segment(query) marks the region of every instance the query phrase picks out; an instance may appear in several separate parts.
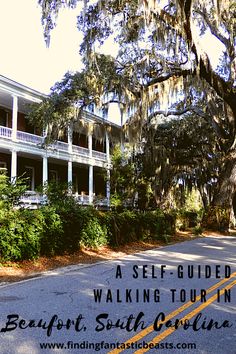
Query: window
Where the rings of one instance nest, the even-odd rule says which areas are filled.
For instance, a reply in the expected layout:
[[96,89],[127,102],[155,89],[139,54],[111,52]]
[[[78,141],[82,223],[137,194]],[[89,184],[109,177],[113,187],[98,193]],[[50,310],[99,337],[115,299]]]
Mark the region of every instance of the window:
[[6,174],[7,172],[7,166],[6,162],[4,162],[0,161],[0,174]]
[[58,182],[58,171],[54,170],[49,170],[49,181],[56,182]]

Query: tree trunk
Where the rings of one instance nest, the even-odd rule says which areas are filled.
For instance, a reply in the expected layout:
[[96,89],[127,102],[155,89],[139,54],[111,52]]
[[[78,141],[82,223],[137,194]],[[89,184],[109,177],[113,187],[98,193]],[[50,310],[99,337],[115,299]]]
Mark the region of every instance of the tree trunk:
[[230,220],[230,216],[233,205],[233,200],[236,190],[236,158],[234,153],[234,156],[229,157],[226,161],[221,173],[220,177],[218,181],[218,187],[215,194],[212,202],[206,212],[203,219],[203,227],[214,230],[225,231],[229,229]]
[[200,186],[202,185],[198,186],[198,190],[200,194],[204,210],[206,210],[208,207],[210,203],[210,197],[208,192],[207,191],[206,186]]
[[234,218],[236,218],[236,191],[233,196],[232,205],[233,203],[232,207],[233,205],[233,210]]

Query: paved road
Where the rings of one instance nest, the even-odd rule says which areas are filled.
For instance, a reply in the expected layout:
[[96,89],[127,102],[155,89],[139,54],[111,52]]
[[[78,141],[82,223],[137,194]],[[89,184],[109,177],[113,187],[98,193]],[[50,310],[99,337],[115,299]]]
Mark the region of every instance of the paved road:
[[135,353],[139,354],[147,352],[153,353],[236,354],[236,237],[211,237],[198,239],[129,256],[119,260],[106,262],[88,266],[76,266],[64,268],[30,280],[0,287],[0,303],[1,307],[0,320],[0,353],[7,354],[76,353]]

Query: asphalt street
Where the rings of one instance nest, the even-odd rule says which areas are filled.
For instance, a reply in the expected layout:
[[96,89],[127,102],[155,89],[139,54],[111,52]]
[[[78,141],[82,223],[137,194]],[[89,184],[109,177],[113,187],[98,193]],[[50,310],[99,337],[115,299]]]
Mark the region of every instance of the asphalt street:
[[236,237],[223,236],[202,238],[127,256],[119,260],[103,262],[87,266],[71,266],[52,271],[35,278],[11,284],[0,286],[0,337],[1,341],[0,350],[1,354],[94,353],[151,353],[236,354]]

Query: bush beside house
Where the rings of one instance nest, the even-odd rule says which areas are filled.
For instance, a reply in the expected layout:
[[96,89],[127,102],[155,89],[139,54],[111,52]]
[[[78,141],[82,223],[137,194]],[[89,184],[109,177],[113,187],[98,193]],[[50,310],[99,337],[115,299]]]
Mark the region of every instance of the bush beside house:
[[9,183],[5,175],[0,175],[0,192],[1,196],[0,205],[0,259],[2,262],[7,261],[16,261],[30,259],[35,259],[43,255],[49,256],[75,252],[79,250],[81,246],[86,247],[94,248],[105,245],[117,246],[134,241],[141,240],[167,238],[168,235],[172,235],[175,231],[175,216],[164,212],[160,210],[152,211],[132,211],[128,210],[118,211],[109,211],[105,212],[99,211],[92,207],[82,207],[76,204],[72,196],[68,195],[61,186],[50,186],[46,192],[48,197],[48,204],[36,210],[28,210],[19,207],[19,196],[24,192],[23,183],[19,178],[15,184]]
[[102,212],[95,209],[76,206],[59,211],[54,206],[45,206],[36,210],[26,210],[24,209],[12,210],[5,214],[1,213],[0,221],[1,225],[0,232],[0,257],[1,261],[35,259],[42,255],[56,255],[76,252],[81,246],[95,248],[104,245],[108,245],[115,246],[139,240],[161,239],[174,233],[175,227],[175,218],[169,214],[165,214],[159,211],[142,213],[135,211],[111,212],[113,211]]

